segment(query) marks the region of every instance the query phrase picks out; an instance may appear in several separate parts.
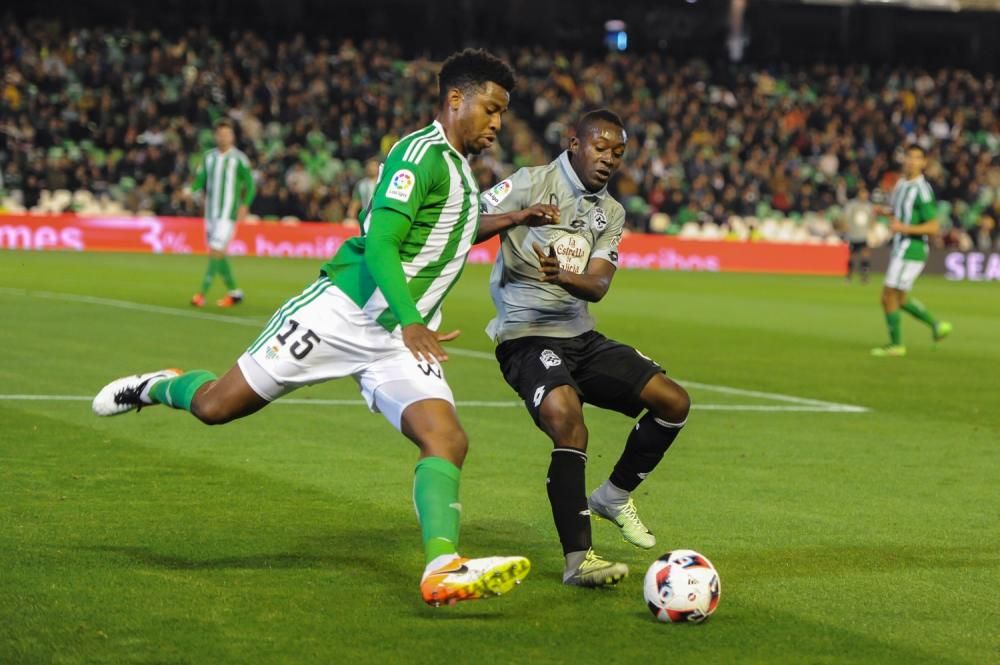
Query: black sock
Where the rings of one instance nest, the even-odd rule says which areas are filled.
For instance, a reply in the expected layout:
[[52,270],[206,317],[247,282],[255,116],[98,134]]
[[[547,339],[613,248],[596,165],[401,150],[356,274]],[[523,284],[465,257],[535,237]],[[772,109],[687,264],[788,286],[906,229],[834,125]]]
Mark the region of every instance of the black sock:
[[655,468],[678,435],[684,423],[675,424],[660,420],[648,412],[638,422],[629,435],[625,448],[610,477],[611,482],[617,487],[630,492],[634,490],[651,471]]
[[870,269],[870,261],[867,259],[862,259],[861,264],[861,270],[862,276],[867,277]]
[[854,270],[854,263],[853,259],[849,259],[848,261],[847,268],[847,272],[846,276],[849,280],[851,278]]
[[553,451],[547,479],[547,490],[555,523],[563,549],[564,554],[588,550],[591,546],[591,526],[586,491],[585,469],[587,457],[584,452],[574,448],[556,447]]

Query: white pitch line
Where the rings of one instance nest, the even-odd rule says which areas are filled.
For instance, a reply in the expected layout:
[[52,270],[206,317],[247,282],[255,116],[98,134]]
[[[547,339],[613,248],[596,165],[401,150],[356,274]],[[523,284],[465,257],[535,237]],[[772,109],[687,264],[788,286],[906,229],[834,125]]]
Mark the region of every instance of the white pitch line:
[[712,384],[707,384],[691,381],[676,379],[680,383],[686,386],[721,393],[768,399],[804,405],[828,407],[834,409],[855,412],[868,412],[867,408],[862,406],[832,402],[777,393],[752,390]]
[[258,328],[265,324],[263,320],[195,311],[91,296],[43,291],[31,291],[23,289],[0,287],[0,294],[12,295],[107,306],[122,309],[169,315],[187,318],[199,319],[254,327]]
[[[20,288],[0,287],[0,294],[99,305],[122,309],[190,318],[260,328],[265,322],[259,319],[209,313],[100,297],[44,291],[36,291]],[[753,390],[675,379],[686,386],[713,392],[781,401],[815,408],[757,408],[770,405],[693,405],[703,410],[723,410],[715,407],[731,407],[730,410],[756,411],[800,411],[858,413],[870,412],[867,407],[833,402],[777,393]],[[488,360],[495,360],[493,353],[457,347],[448,346],[447,351],[456,356]]]
[[[858,413],[858,410],[836,407],[797,405],[756,405],[706,404],[694,403],[691,409],[710,411],[780,412],[845,413]],[[93,397],[80,395],[0,394],[0,401],[44,401],[91,402]],[[363,400],[351,399],[319,399],[297,398],[281,398],[273,404],[321,406],[362,406],[366,404]],[[456,406],[463,408],[523,408],[523,403],[515,401],[497,401],[469,400],[456,402]]]

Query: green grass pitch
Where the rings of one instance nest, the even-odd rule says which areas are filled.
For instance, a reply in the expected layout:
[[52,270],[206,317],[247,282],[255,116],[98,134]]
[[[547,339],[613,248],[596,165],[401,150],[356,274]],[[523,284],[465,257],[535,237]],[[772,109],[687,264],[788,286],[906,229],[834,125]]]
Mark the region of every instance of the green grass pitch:
[[[464,330],[452,347],[474,352],[453,356],[445,368],[458,400],[490,404],[459,406],[472,446],[463,477],[462,551],[470,556],[513,553],[531,557],[534,572],[510,597],[434,610],[421,603],[417,587],[423,559],[410,495],[415,449],[379,417],[366,413],[350,379],[299,391],[298,400],[350,400],[350,404],[279,403],[244,421],[213,429],[161,406],[109,420],[92,417],[88,400],[106,381],[124,374],[170,366],[227,370],[275,308],[315,278],[318,261],[236,259],[233,267],[249,298],[239,309],[194,311],[185,304],[201,277],[203,258],[4,252],[0,262],[0,663],[727,663],[983,663],[1000,661],[998,482],[1000,475],[1000,285],[922,278],[915,291],[934,313],[955,323],[955,335],[935,349],[925,326],[905,319],[906,359],[871,359],[868,350],[886,339],[876,284],[847,286],[842,279],[622,271],[605,302],[593,307],[602,332],[632,344],[689,384],[695,407],[684,434],[636,496],[641,514],[660,539],[655,552],[632,549],[605,523],[594,523],[597,551],[630,564],[633,574],[617,588],[598,592],[560,585],[561,555],[543,487],[550,449],[489,360],[487,267],[471,266],[445,305],[445,327]],[[642,572],[656,556],[672,548],[696,548],[715,562],[724,587],[718,612],[703,626],[656,624],[641,600]],[[591,436],[588,487],[606,478],[632,422],[616,414],[586,410]]]

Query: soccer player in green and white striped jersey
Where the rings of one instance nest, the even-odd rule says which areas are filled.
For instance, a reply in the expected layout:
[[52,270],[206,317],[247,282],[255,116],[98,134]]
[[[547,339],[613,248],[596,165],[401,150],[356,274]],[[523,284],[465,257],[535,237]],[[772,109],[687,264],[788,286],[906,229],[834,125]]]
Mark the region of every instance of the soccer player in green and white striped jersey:
[[896,184],[891,197],[891,209],[882,208],[880,212],[893,215],[889,228],[893,234],[891,259],[887,270],[881,299],[889,334],[889,345],[872,349],[872,355],[882,357],[900,357],[906,355],[906,348],[902,343],[900,310],[904,311],[930,326],[934,341],[939,341],[951,333],[951,323],[936,320],[921,302],[908,295],[925,264],[929,253],[929,237],[938,233],[937,207],[933,191],[923,175],[927,160],[925,150],[918,145],[911,145],[905,149],[903,176]]
[[[457,554],[460,512],[458,484],[468,445],[440,362],[448,358],[440,344],[458,333],[438,334],[442,301],[460,275],[468,253],[480,227],[478,188],[466,157],[494,144],[515,78],[510,66],[484,51],[465,50],[446,59],[439,74],[440,108],[434,123],[402,139],[392,148],[378,177],[372,201],[362,217],[363,234],[345,243],[334,257],[323,266],[319,279],[279,309],[233,368],[220,378],[206,371],[166,370],[122,378],[107,385],[93,400],[96,415],[114,415],[157,403],[188,411],[206,424],[221,424],[251,414],[298,387],[349,376],[355,378],[370,409],[381,413],[420,449],[412,492],[424,543],[426,566],[420,586],[423,599],[433,606],[506,593],[528,574],[530,563],[524,557],[463,558]],[[515,221],[526,224],[533,213],[520,211]]]
[[191,305],[198,307],[204,306],[205,296],[217,274],[221,276],[228,290],[227,295],[215,303],[221,307],[229,307],[242,301],[244,295],[237,285],[226,255],[226,249],[233,236],[237,222],[245,218],[255,193],[252,171],[246,155],[234,146],[235,138],[233,126],[228,119],[217,121],[215,128],[216,147],[205,154],[191,187],[192,191],[205,190],[205,222],[209,261],[200,289],[192,298]]

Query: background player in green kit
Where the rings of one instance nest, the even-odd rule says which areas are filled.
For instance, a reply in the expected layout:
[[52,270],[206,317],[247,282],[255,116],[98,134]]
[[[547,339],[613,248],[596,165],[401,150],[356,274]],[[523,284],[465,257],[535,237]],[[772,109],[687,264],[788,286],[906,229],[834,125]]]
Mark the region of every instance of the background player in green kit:
[[[630,493],[653,471],[686,422],[691,401],[683,388],[665,376],[660,366],[633,348],[598,334],[586,303],[600,301],[608,292],[618,264],[618,246],[624,225],[624,208],[607,193],[607,183],[620,166],[628,139],[621,119],[609,110],[588,112],[579,120],[568,150],[547,166],[523,168],[481,195],[484,211],[496,214],[520,210],[537,200],[550,201],[559,209],[556,225],[508,227],[501,231],[501,249],[491,277],[491,293],[497,312],[487,331],[499,344],[495,352],[505,379],[521,396],[537,426],[549,436],[554,445],[547,477],[547,491],[565,558],[564,584],[595,587],[615,584],[629,573],[626,564],[607,561],[593,553],[590,515],[614,521],[627,543],[651,549],[657,541],[639,518]],[[624,449],[609,479],[587,497],[585,471],[588,437],[581,406],[584,402],[635,417],[646,411],[630,431]]]
[[253,177],[249,161],[245,154],[234,147],[235,137],[233,126],[229,120],[224,119],[217,122],[215,128],[216,147],[205,154],[191,187],[192,191],[205,190],[205,211],[204,216],[209,257],[209,262],[199,290],[191,299],[191,304],[196,307],[204,307],[205,297],[217,274],[222,277],[227,289],[227,295],[215,303],[221,307],[230,307],[242,301],[244,295],[237,285],[226,255],[227,248],[235,232],[236,223],[244,219],[255,196]]
[[872,349],[872,355],[883,357],[899,357],[907,355],[902,341],[900,310],[904,311],[930,326],[934,341],[939,341],[951,333],[952,325],[945,321],[937,321],[922,303],[908,295],[924,267],[929,253],[929,237],[938,233],[937,207],[933,191],[923,175],[927,162],[925,151],[918,145],[911,145],[904,151],[903,176],[897,183],[891,195],[890,209],[882,208],[880,212],[893,216],[889,228],[893,234],[890,264],[887,269],[881,300],[888,329],[890,343],[886,346]]
[[[484,51],[465,50],[444,61],[439,75],[440,107],[435,122],[395,143],[380,171],[372,201],[362,217],[362,235],[345,243],[335,256],[323,266],[318,280],[279,309],[233,368],[219,378],[205,371],[164,370],[115,380],[99,392],[92,406],[97,415],[114,415],[155,403],[189,411],[206,424],[221,424],[253,413],[295,388],[352,375],[372,411],[380,412],[421,450],[415,472],[413,497],[422,531],[426,560],[420,591],[426,603],[437,605],[505,593],[529,573],[530,564],[524,557],[461,558],[457,553],[460,511],[459,478],[469,442],[454,409],[454,400],[440,363],[448,358],[440,344],[458,333],[438,334],[442,300],[459,277],[479,226],[478,188],[465,155],[478,153],[494,144],[514,83],[514,73],[507,64]],[[529,211],[500,218],[499,223],[526,223],[536,215]]]

